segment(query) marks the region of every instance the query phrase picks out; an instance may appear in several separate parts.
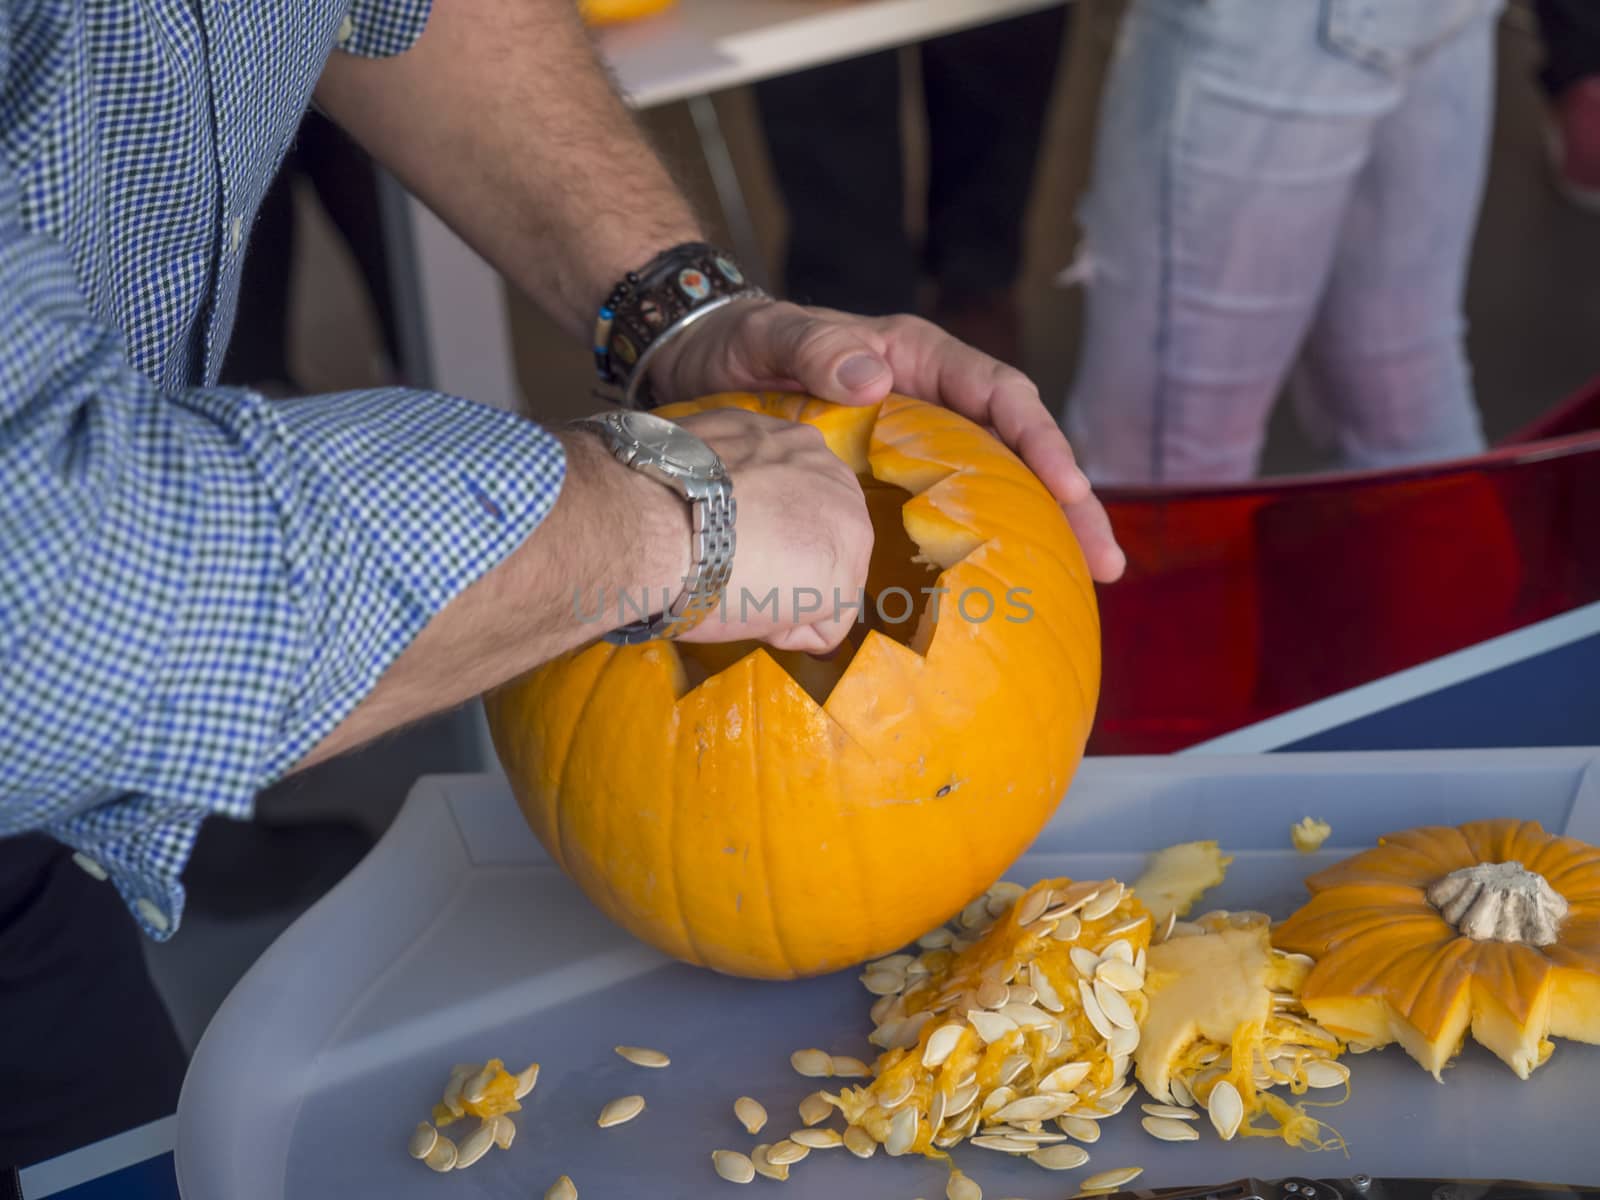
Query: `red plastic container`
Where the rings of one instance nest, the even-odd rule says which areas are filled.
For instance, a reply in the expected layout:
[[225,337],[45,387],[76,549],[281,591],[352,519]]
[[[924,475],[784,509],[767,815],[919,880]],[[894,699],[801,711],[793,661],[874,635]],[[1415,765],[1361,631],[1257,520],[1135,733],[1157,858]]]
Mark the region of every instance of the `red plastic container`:
[[1149,753],[1176,750],[1600,599],[1600,384],[1600,379],[1506,443],[1478,457],[1388,471],[1327,475],[1195,489],[1108,489],[1101,493],[1130,562],[1124,580],[1099,590],[1104,634],[1104,685],[1091,753]]

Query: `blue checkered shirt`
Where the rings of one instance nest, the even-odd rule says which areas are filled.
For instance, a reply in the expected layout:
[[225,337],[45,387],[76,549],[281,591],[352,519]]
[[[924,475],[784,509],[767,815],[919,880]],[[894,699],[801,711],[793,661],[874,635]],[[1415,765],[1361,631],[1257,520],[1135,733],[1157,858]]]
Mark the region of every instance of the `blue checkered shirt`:
[[163,938],[177,927],[184,902],[180,875],[205,816],[249,817],[256,791],[288,770],[347,716],[430,618],[525,539],[552,506],[565,470],[558,442],[510,413],[427,391],[388,389],[279,402],[215,383],[235,307],[242,254],[255,210],[299,124],[322,66],[333,49],[376,57],[408,49],[428,19],[428,0],[0,0],[0,835],[45,830],[108,873],[148,933]]

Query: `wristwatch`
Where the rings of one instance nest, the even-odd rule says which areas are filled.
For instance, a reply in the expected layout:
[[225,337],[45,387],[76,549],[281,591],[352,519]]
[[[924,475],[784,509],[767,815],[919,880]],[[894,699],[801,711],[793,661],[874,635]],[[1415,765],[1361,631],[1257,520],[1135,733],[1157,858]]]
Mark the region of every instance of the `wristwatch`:
[[597,434],[618,461],[673,489],[690,504],[692,523],[691,562],[682,594],[660,614],[623,626],[606,635],[606,641],[630,646],[665,636],[679,636],[693,628],[719,607],[730,576],[734,557],[736,508],[731,479],[720,457],[706,443],[672,421],[638,410],[608,411],[573,422],[574,427]]

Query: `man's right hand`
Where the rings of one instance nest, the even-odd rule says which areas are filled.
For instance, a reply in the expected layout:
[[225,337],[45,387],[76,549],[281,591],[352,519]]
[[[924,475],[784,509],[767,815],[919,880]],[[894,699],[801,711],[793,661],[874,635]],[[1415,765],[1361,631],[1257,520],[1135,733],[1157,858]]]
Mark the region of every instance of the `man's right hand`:
[[[737,507],[736,550],[724,606],[684,636],[686,642],[714,642],[757,639],[786,650],[820,654],[838,647],[860,612],[847,606],[861,598],[873,544],[873,529],[861,487],[851,469],[829,450],[816,428],[731,408],[684,417],[680,424],[717,451],[731,475]],[[669,501],[684,504],[659,484],[654,485]]]

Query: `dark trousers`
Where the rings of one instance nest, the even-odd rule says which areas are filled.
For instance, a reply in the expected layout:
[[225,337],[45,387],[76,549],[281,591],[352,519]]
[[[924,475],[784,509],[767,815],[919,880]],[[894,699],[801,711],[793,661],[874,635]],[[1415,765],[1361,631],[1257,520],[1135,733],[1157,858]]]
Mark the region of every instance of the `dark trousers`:
[[174,1113],[187,1060],[169,1016],[150,979],[141,951],[141,934],[111,884],[94,880],[72,862],[69,852],[50,839],[29,835],[0,840],[0,1182],[9,1166],[26,1166]]
[[1546,58],[1540,79],[1550,93],[1554,96],[1585,77],[1600,75],[1600,4],[1593,0],[1536,0]]
[[784,276],[792,299],[874,315],[916,310],[920,281],[930,275],[948,297],[975,296],[1012,285],[1020,271],[1023,225],[1067,18],[1063,7],[931,40],[920,47],[930,154],[926,245],[919,251],[906,231],[899,65],[890,51],[766,81],[755,89],[774,169],[788,209],[791,229]]

